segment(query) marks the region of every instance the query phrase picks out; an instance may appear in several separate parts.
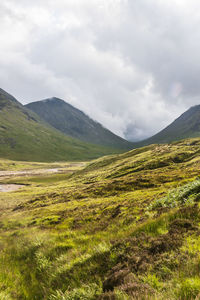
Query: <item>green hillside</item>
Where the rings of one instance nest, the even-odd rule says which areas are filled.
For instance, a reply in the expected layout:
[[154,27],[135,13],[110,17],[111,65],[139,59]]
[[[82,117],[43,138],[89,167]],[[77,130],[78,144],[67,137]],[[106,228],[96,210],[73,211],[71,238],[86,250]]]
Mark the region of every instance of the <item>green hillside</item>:
[[2,180],[3,182],[25,184],[24,188],[12,193],[0,193],[0,299],[37,299],[64,300],[81,299],[85,300],[108,299],[171,299],[199,299],[200,293],[200,181],[199,177],[200,161],[200,139],[192,139],[171,144],[153,145],[138,149],[122,154],[100,158],[71,174],[48,175]]
[[42,161],[53,161],[76,160],[86,160],[99,157],[106,154],[119,152],[117,150],[85,143],[77,139],[74,139],[63,134],[43,121],[33,112],[25,108],[13,97],[1,89],[0,90],[0,157],[17,160]]
[[100,145],[116,148],[124,149],[128,150],[133,148],[133,144],[112,133],[112,132],[105,128],[100,124],[94,121],[81,111],[77,109],[71,105],[60,99],[54,97],[46,100],[29,103],[26,107],[36,113],[44,120],[52,126],[64,133],[68,135],[79,139],[83,141],[95,144]]
[[140,147],[151,144],[162,143],[168,143],[173,141],[177,141],[182,139],[189,138],[200,137],[200,105],[197,105],[192,107],[184,113],[167,127],[155,135],[145,140],[135,144],[136,147]]

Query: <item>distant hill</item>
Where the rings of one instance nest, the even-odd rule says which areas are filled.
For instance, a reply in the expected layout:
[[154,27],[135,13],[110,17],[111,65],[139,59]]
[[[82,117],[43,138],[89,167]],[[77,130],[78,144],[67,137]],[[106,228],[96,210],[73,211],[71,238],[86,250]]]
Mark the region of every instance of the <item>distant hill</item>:
[[27,104],[26,107],[36,113],[44,120],[52,126],[64,133],[68,135],[79,139],[83,141],[95,144],[100,145],[118,148],[125,149],[133,149],[133,144],[114,134],[100,124],[96,122],[90,118],[84,113],[71,105],[60,99],[56,97],[52,98]]
[[21,104],[12,96],[0,88],[0,158],[7,158],[16,160],[39,161],[53,161],[76,160],[86,160],[108,154],[120,152],[117,150],[106,147],[102,147],[91,144],[85,143],[77,139],[72,138],[65,135],[40,119],[38,115],[26,108]]
[[162,143],[167,143],[187,138],[200,137],[200,105],[197,105],[192,107],[181,115],[181,116],[164,129],[155,135],[143,141],[133,144],[137,147],[139,147],[151,144]]

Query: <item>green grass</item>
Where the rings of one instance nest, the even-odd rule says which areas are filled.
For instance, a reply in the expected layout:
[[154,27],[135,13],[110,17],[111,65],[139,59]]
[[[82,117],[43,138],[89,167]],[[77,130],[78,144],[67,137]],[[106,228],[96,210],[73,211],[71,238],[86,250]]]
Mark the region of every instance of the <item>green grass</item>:
[[105,147],[98,145],[94,145],[89,143],[85,143],[77,139],[67,136],[49,125],[40,119],[36,114],[22,106],[20,103],[15,100],[14,101],[10,95],[3,93],[0,89],[0,124],[2,124],[0,127],[0,157],[5,159],[42,162],[65,161],[71,161],[90,160],[105,155],[113,153],[119,153],[123,150],[117,150],[111,147]]
[[199,122],[200,116],[200,105],[197,105],[192,107],[188,110],[182,115],[169,125],[161,131],[153,136],[143,141],[135,143],[136,148],[137,147],[141,147],[147,145],[153,144],[164,143],[176,142],[183,139],[200,137],[200,126]]
[[[196,138],[194,146],[187,146],[193,142],[189,140],[169,145],[156,145],[130,151],[123,154],[97,159],[84,167],[76,166],[68,173],[69,166],[65,164],[65,174],[44,174],[36,176],[7,178],[1,179],[1,183],[7,182],[26,184],[23,188],[15,192],[0,194],[0,296],[5,299],[114,299],[198,299],[200,292],[200,248],[199,229],[200,219],[199,198],[200,182],[199,175],[200,161],[199,152],[200,140]],[[31,167],[36,168],[48,168],[48,164],[13,162],[17,171]],[[5,171],[10,167],[11,161],[2,161]]]

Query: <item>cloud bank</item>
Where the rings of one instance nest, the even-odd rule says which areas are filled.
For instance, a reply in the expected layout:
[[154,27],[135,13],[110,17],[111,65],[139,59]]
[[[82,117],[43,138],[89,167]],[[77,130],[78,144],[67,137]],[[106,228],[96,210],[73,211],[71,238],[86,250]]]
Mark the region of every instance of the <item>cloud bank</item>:
[[28,1],[1,0],[0,5],[0,86],[18,98],[22,103],[26,103],[54,96],[62,98],[83,111],[117,134],[132,140],[142,139],[156,133],[189,107],[196,104],[200,104],[200,87],[199,83],[200,73],[200,2],[196,0],[170,0],[166,1],[156,0],[43,0]]

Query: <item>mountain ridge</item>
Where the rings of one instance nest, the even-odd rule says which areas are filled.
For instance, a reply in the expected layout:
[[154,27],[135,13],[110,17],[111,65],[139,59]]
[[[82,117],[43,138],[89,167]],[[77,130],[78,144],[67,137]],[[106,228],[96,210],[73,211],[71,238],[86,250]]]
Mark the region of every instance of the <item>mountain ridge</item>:
[[0,89],[0,157],[17,160],[38,161],[54,161],[77,160],[87,160],[104,155],[120,152],[118,150],[94,145],[93,144],[85,143],[79,140],[65,135],[48,124],[44,121],[36,114],[22,105],[18,100],[2,89]]
[[188,138],[191,138],[200,137],[200,105],[195,105],[193,106],[192,106],[161,131],[151,137],[148,138],[142,141],[133,144],[137,147],[141,147],[147,145],[159,143],[169,143],[177,141]]
[[62,99],[55,97],[54,97],[30,103],[25,106],[39,115],[41,119],[45,120],[48,123],[65,134],[79,139],[85,142],[106,146],[119,148],[128,150],[133,148],[133,143],[129,142],[113,133],[109,130],[104,127],[99,123],[91,118],[82,111],[76,108]]

